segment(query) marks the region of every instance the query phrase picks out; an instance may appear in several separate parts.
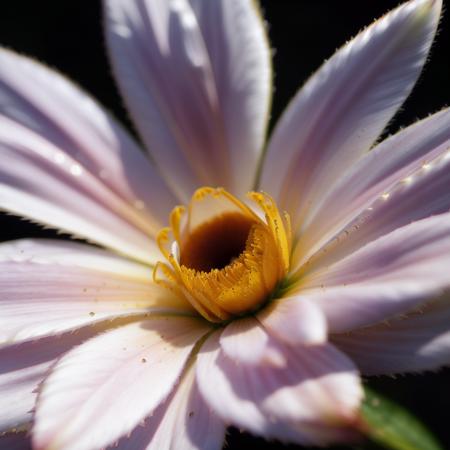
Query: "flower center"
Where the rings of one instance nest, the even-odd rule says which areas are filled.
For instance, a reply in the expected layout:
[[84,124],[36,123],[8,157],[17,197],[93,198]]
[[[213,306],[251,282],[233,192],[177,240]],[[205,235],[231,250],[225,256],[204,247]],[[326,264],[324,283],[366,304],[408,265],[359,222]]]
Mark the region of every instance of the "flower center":
[[185,207],[175,207],[170,218],[171,227],[163,229],[158,236],[158,244],[167,261],[158,263],[154,271],[154,279],[158,283],[185,297],[203,317],[212,322],[220,322],[229,320],[236,316],[250,313],[266,302],[278,284],[285,276],[289,267],[290,237],[289,219],[287,215],[281,216],[273,200],[266,194],[252,192],[247,195],[254,201],[265,217],[264,221],[251,209],[223,189],[201,188],[194,195],[189,205],[187,215]]
[[209,272],[215,269],[223,269],[237,259],[246,248],[246,244],[251,228],[256,222],[245,215],[238,213],[225,213],[199,226],[188,236],[181,249],[180,256],[180,264],[188,268],[203,272]]

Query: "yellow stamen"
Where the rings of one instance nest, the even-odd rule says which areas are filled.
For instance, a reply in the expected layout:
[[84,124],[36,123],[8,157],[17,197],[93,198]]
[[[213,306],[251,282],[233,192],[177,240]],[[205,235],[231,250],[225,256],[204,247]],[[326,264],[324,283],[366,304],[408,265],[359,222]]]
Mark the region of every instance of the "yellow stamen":
[[254,201],[265,217],[264,221],[249,207],[221,188],[215,189],[206,187],[200,189],[193,195],[188,210],[188,217],[185,221],[186,208],[178,206],[172,212],[170,218],[170,228],[162,229],[158,236],[158,244],[168,263],[159,262],[154,271],[154,278],[156,282],[185,296],[203,317],[212,322],[221,322],[256,310],[268,299],[277,285],[285,276],[288,270],[291,241],[289,217],[280,215],[275,203],[267,194],[252,192],[247,195]]

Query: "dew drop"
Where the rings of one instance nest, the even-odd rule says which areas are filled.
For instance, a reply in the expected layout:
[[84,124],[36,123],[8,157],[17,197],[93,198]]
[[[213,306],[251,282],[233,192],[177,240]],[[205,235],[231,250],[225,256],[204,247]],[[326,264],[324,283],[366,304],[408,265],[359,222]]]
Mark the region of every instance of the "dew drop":
[[407,177],[402,180],[404,182],[402,183],[408,184],[408,185],[412,183],[413,179],[413,177],[411,176],[409,176]]
[[130,30],[127,26],[123,25],[116,24],[113,29],[115,33],[121,37],[125,38],[129,38],[131,36],[131,32]]
[[142,363],[146,363],[147,361],[147,359],[146,358],[142,358],[141,361]]
[[89,315],[92,317],[95,316],[95,312],[91,311],[90,313],[89,311]]
[[83,171],[82,167],[78,164],[73,164],[72,166],[71,164],[70,170],[69,168],[71,174],[74,176],[79,176],[81,175]]

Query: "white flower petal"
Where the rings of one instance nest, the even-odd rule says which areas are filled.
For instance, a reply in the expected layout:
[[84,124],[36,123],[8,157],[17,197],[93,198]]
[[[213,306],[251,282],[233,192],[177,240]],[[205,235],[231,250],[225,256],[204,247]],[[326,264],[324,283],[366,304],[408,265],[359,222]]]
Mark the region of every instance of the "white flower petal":
[[174,198],[153,168],[127,133],[88,96],[59,75],[32,60],[2,49],[0,53],[0,152],[3,160],[0,169],[0,208],[91,240],[146,262],[153,262],[157,256],[157,247],[151,238],[161,228],[175,202]]
[[291,214],[295,229],[303,224],[318,206],[318,202],[330,191],[350,166],[366,153],[410,92],[423,66],[437,27],[442,2],[438,0],[416,0],[406,3],[374,23],[335,54],[307,83],[299,92],[279,122],[270,141],[262,173],[261,188],[271,193],[283,208]]
[[198,390],[195,380],[195,371],[191,366],[168,401],[157,409],[153,415],[147,418],[145,424],[137,427],[129,437],[124,437],[114,448],[122,450],[220,450],[223,445],[226,428],[224,423],[208,408]]
[[37,390],[50,368],[59,357],[76,345],[104,330],[104,326],[96,325],[71,333],[67,333],[57,337],[44,338],[38,341],[12,345],[0,348],[0,389],[2,393],[0,397],[0,431],[8,430],[21,427],[30,423],[33,417],[33,411],[37,395]]
[[200,391],[217,415],[227,422],[256,434],[266,437],[305,444],[324,444],[338,440],[349,439],[348,427],[355,418],[362,396],[362,391],[355,367],[345,356],[332,346],[328,344],[292,347],[280,345],[290,365],[281,367],[262,365],[237,364],[221,351],[217,333],[208,339],[197,356],[197,378]]
[[153,283],[151,279],[151,269],[94,247],[72,242],[45,240],[21,240],[0,244],[0,342],[18,342],[59,333],[104,320],[152,312],[169,312],[181,314],[196,314],[189,304],[176,297],[167,290]]
[[202,185],[221,186],[240,196],[251,188],[256,174],[256,168],[264,138],[271,87],[270,56],[263,25],[252,0],[140,0],[133,2],[125,0],[105,0],[106,36],[116,77],[128,107],[143,139],[162,172],[180,199],[186,202],[195,189]]
[[336,233],[307,260],[300,272],[305,271],[311,272],[319,268],[328,266],[346,257],[371,242],[399,228],[416,221],[423,220],[434,215],[445,215],[450,209],[450,151],[445,151],[426,163],[406,178],[403,178],[392,184],[390,189],[378,196],[376,200],[354,217]]
[[289,297],[276,300],[263,309],[257,314],[257,318],[271,335],[272,334],[284,342],[292,345],[325,343],[327,339],[327,325],[325,317],[321,310],[315,303],[310,301],[306,298]]
[[104,447],[129,432],[167,398],[177,381],[195,343],[209,329],[205,324],[195,319],[167,316],[129,324],[96,337],[77,347],[61,358],[43,384],[36,404],[35,423],[33,430],[33,444],[39,449],[54,447],[70,450],[84,450]]
[[361,330],[346,334],[332,336],[334,343],[353,359],[364,375],[380,375],[433,370],[450,365],[450,304],[448,295],[441,299],[406,317]]
[[445,109],[403,130],[381,143],[354,165],[347,175],[322,203],[317,214],[305,227],[295,249],[293,258],[296,268],[322,246],[340,234],[349,234],[350,239],[339,238],[339,243],[333,242],[333,248],[327,248],[327,257],[339,258],[341,253],[337,251],[341,246],[343,251],[348,252],[362,244],[358,237],[361,232],[366,242],[411,221],[415,220],[450,209],[450,198],[448,186],[450,155],[450,109]]
[[273,365],[284,365],[286,362],[283,354],[276,348],[270,345],[269,337],[259,323],[255,318],[250,317],[245,319],[235,320],[227,325],[221,334],[220,339],[220,344],[223,351],[229,358],[236,361],[236,363],[249,364],[257,364],[262,365],[266,364]]
[[302,279],[302,294],[319,305],[326,315],[330,332],[342,332],[370,325],[397,315],[403,314],[420,305],[442,292],[450,286],[450,278],[446,269],[450,266],[450,212],[412,223],[376,240],[344,259]]

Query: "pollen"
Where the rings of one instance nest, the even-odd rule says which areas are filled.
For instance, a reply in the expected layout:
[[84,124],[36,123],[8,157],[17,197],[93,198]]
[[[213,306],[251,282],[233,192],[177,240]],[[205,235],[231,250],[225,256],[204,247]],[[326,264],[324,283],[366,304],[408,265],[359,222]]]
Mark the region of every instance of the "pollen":
[[179,206],[174,209],[170,217],[170,227],[163,229],[158,236],[158,244],[166,260],[158,263],[154,271],[154,280],[165,287],[186,298],[203,317],[212,322],[223,322],[238,316],[252,313],[268,301],[279,283],[285,277],[289,267],[290,243],[290,223],[287,214],[281,215],[272,198],[263,193],[250,192],[248,196],[254,207],[248,206],[223,189],[205,187],[197,190],[187,208]]

